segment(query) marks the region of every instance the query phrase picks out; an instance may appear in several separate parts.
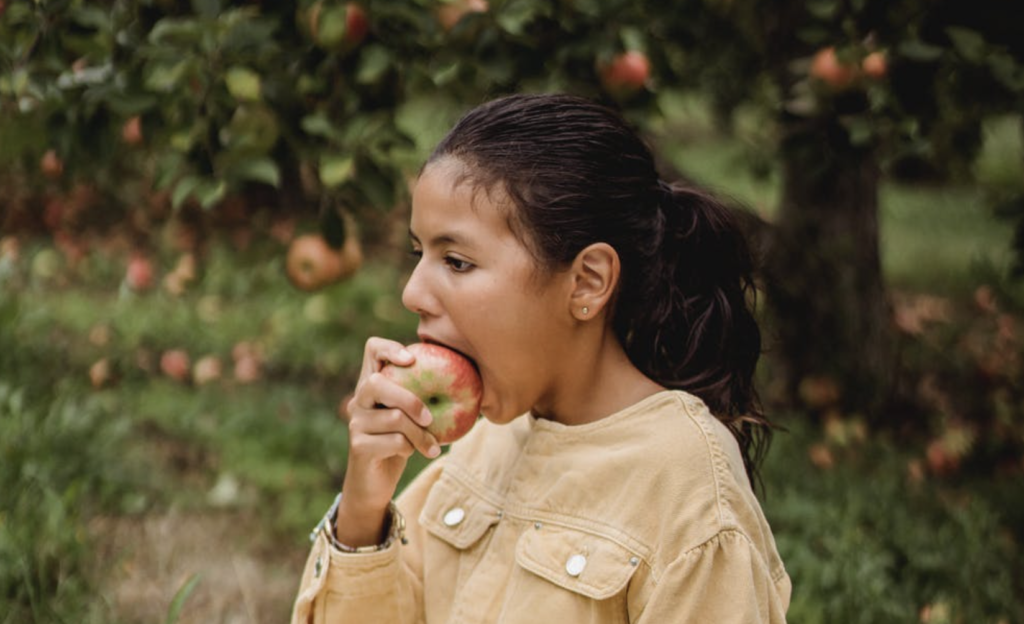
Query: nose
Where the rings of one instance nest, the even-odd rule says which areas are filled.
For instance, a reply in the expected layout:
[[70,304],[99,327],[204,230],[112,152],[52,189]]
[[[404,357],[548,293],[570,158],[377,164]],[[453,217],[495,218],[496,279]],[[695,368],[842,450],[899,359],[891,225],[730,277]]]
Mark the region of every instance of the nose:
[[424,264],[421,260],[414,268],[402,292],[402,303],[408,310],[421,316],[432,313],[436,313],[436,300],[431,296]]

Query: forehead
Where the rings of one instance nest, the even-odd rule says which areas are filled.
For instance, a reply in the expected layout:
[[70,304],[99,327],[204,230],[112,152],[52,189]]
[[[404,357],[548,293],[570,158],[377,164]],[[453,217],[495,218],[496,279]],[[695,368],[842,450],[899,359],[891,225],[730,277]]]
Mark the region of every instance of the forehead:
[[485,190],[473,184],[464,165],[453,159],[444,159],[427,165],[416,182],[412,194],[412,211],[410,231],[416,238],[422,239],[455,234],[472,238],[497,238],[503,240],[515,238],[507,218],[509,208],[504,194],[497,190]]

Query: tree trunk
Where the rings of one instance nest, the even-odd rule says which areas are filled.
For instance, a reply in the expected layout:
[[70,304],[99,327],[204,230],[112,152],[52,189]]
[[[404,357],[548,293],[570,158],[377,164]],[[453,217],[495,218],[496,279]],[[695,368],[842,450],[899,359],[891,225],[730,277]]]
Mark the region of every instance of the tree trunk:
[[778,218],[765,250],[767,302],[772,312],[772,326],[768,331],[769,346],[781,356],[778,368],[789,399],[797,398],[804,380],[827,378],[838,384],[844,409],[871,412],[887,399],[893,383],[896,355],[879,251],[878,194],[879,172],[873,151],[851,145],[847,133],[835,118],[787,119],[783,121],[784,138],[781,148],[783,188]]

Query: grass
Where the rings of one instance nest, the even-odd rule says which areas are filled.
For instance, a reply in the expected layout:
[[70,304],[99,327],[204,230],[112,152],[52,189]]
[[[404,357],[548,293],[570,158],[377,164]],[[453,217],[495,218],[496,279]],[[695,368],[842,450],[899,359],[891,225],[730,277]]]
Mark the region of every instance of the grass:
[[[305,537],[344,479],[346,438],[336,407],[355,381],[365,337],[376,334],[411,341],[416,321],[398,301],[402,277],[397,257],[378,254],[353,280],[315,294],[299,293],[285,281],[282,245],[259,237],[251,248],[242,251],[218,238],[202,261],[199,279],[179,298],[158,290],[136,295],[122,287],[123,258],[98,252],[73,269],[59,260],[56,273],[32,269],[48,242],[30,241],[18,262],[0,261],[0,622],[130,622],[156,619],[179,607],[185,621],[206,621],[259,612],[272,622],[286,614],[306,546]],[[1024,574],[1014,526],[1024,517],[1022,486],[1014,479],[917,479],[910,468],[921,453],[882,436],[839,442],[797,413],[782,419],[791,431],[779,435],[765,470],[766,510],[795,583],[791,622],[916,622],[925,608],[935,622],[1024,622],[1018,599]],[[883,246],[887,278],[898,288],[961,298],[973,290],[985,268],[1004,263],[1010,226],[989,216],[980,187],[924,188],[887,184],[882,189]],[[775,176],[750,173],[750,149],[760,138],[725,139],[697,126],[673,159],[694,177],[729,192],[769,216],[779,188]],[[211,606],[225,574],[239,576],[238,549],[265,566],[256,588],[275,570],[285,581],[257,607]],[[227,377],[206,385],[176,382],[159,373],[159,353],[182,348],[194,359],[211,354],[224,361]],[[230,379],[232,350],[243,341],[262,351],[263,377],[254,384]],[[162,591],[146,618],[128,607],[124,591],[142,576]],[[209,535],[170,532],[171,542],[153,550],[142,527],[176,525],[209,529]],[[115,378],[96,389],[89,382],[89,368],[103,357],[111,362]],[[836,461],[831,468],[813,463],[807,449],[824,444]],[[161,248],[158,261],[165,272],[175,265],[176,254]],[[172,605],[176,592],[187,585],[200,574],[186,598]],[[162,553],[157,565],[139,559],[152,550]],[[407,471],[406,482],[426,463],[418,458]],[[96,530],[99,525],[137,528],[110,533]],[[192,556],[175,555],[193,545]]]

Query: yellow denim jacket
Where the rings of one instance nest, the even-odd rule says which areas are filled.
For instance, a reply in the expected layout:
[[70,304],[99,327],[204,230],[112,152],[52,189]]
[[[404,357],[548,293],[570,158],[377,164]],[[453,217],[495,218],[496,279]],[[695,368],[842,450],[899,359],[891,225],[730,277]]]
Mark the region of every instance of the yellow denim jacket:
[[696,623],[784,623],[792,589],[770,530],[745,475],[740,451],[733,437],[698,398],[681,391],[663,391],[600,421],[572,427],[526,415],[503,427],[483,420],[445,456],[426,467],[396,501],[406,520],[406,545],[398,542],[379,552],[352,555],[334,549],[320,531],[305,567],[293,614],[292,624],[329,623],[527,624]]

